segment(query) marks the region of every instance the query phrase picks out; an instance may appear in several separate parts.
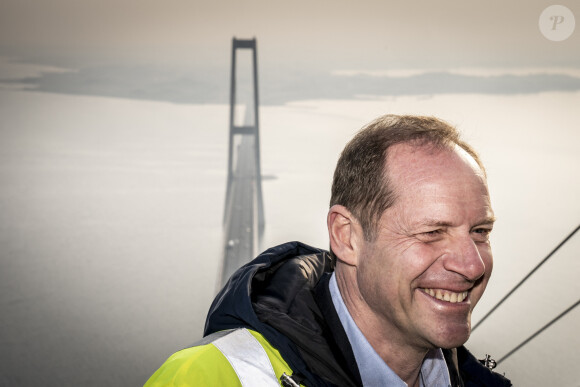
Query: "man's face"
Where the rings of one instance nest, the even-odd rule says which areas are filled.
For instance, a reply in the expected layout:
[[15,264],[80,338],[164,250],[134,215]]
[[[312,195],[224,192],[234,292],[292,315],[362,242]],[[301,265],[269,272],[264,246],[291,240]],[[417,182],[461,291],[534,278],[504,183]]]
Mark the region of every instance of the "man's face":
[[492,255],[488,237],[493,225],[493,216],[487,186],[482,171],[468,154],[458,147],[451,150],[439,150],[429,147],[415,147],[408,144],[399,144],[390,148],[387,161],[388,177],[397,197],[393,206],[381,215],[377,237],[373,242],[364,242],[359,259],[357,277],[362,296],[391,339],[419,348],[445,347],[450,348],[463,344],[469,338],[471,312],[483,293],[492,271]]

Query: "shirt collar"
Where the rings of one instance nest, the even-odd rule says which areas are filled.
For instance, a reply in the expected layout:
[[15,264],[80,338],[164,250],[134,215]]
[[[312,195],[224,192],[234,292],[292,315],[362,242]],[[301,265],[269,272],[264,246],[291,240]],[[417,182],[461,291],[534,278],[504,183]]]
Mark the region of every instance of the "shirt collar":
[[[333,303],[351,345],[362,380],[363,386],[382,386],[407,387],[407,384],[393,371],[389,367],[382,359],[369,343],[352,318],[341,296],[336,280],[335,273],[333,273],[329,283],[329,287]],[[446,387],[450,386],[450,379],[446,363],[441,349],[438,348],[430,351],[424,360],[421,369],[421,386]]]

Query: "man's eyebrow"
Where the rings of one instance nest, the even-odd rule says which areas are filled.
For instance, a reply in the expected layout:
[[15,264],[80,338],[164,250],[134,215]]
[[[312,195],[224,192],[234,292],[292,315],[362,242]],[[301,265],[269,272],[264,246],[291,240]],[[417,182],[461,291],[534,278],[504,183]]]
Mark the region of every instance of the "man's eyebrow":
[[[432,218],[424,218],[417,222],[417,225],[423,226],[438,227],[452,227],[453,223],[448,221],[444,221]],[[481,225],[490,224],[494,224],[496,220],[496,216],[487,216],[480,220],[475,223],[476,226]]]
[[450,227],[454,225],[452,223],[448,221],[444,221],[436,219],[430,218],[424,218],[417,222],[418,225],[426,226],[441,227]]
[[495,223],[496,219],[496,217],[494,216],[488,216],[486,217],[480,221],[476,223],[476,225],[493,224]]

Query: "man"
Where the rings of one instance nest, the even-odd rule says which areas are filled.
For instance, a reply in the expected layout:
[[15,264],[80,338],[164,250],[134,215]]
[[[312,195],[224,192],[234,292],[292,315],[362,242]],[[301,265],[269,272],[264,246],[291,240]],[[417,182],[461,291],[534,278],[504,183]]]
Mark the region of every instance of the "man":
[[173,355],[148,381],[147,386],[298,386],[511,386],[510,381],[483,366],[463,346],[470,334],[472,310],[482,295],[492,271],[492,257],[489,239],[494,220],[483,166],[474,150],[461,140],[453,127],[435,118],[387,115],[374,121],[357,134],[342,152],[334,174],[330,207],[327,220],[330,242],[330,253],[295,242],[269,249],[235,273],[213,302],[205,326],[205,338],[194,346]]

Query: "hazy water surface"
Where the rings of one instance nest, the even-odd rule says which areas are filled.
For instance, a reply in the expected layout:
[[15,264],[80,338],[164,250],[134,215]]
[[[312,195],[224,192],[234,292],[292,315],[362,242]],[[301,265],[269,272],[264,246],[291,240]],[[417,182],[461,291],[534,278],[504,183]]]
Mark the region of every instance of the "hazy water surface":
[[[216,290],[222,241],[221,223],[225,190],[228,111],[227,105],[177,105],[166,103],[28,92],[0,89],[0,341],[1,351],[0,385],[141,385],[169,354],[200,338],[207,309]],[[326,248],[325,218],[333,168],[341,148],[364,123],[383,113],[435,114],[456,124],[480,152],[487,166],[492,197],[498,221],[494,234],[495,270],[490,286],[473,319],[477,320],[580,222],[579,139],[579,92],[522,95],[447,95],[374,98],[366,100],[313,100],[261,108],[263,174],[273,177],[264,181],[266,228],[263,248],[293,239]],[[577,299],[579,292],[578,236],[469,339],[470,348],[479,358],[489,352],[497,359]],[[499,367],[519,385],[578,386],[578,335],[579,311],[573,312]]]

